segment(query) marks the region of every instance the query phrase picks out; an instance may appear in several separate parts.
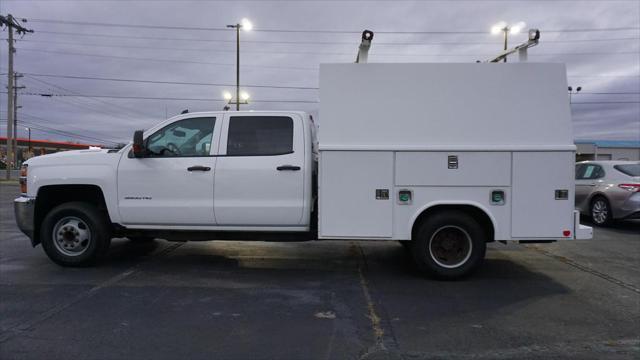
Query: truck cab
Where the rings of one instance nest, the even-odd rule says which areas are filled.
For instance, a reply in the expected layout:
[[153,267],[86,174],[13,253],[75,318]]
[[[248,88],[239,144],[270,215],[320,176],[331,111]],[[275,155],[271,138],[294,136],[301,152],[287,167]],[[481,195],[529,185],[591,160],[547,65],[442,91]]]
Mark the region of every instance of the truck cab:
[[238,225],[247,231],[258,230],[307,231],[310,223],[311,193],[311,179],[313,174],[312,137],[313,127],[308,114],[298,112],[203,112],[180,115],[143,133],[143,153],[135,154],[129,146],[123,149],[117,172],[118,204],[119,219],[111,219],[131,229],[216,230],[237,230]]

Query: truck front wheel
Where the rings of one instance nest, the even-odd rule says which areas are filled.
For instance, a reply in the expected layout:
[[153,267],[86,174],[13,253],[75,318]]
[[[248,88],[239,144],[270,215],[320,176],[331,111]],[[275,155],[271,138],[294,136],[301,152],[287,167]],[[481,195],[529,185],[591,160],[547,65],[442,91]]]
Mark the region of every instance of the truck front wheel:
[[481,224],[471,216],[463,212],[449,211],[435,214],[430,216],[419,225],[411,245],[412,256],[418,268],[424,273],[440,279],[452,280],[469,275],[481,264],[484,259],[486,249],[487,235]]
[[57,206],[50,211],[43,220],[40,232],[40,237],[45,252],[52,261],[63,266],[80,267],[93,265],[106,254],[110,244],[110,228],[105,215],[93,205],[85,202],[69,202]]

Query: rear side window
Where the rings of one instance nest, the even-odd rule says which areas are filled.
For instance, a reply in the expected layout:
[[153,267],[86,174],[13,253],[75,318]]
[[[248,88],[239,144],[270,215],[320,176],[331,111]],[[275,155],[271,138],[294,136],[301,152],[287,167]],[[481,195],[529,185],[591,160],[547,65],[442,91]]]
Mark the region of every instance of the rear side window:
[[615,165],[614,168],[620,172],[629,176],[636,177],[640,176],[640,164],[628,164],[624,165]]
[[260,156],[288,154],[293,152],[293,121],[290,117],[278,116],[232,116],[230,119],[227,146],[227,155],[234,156]]

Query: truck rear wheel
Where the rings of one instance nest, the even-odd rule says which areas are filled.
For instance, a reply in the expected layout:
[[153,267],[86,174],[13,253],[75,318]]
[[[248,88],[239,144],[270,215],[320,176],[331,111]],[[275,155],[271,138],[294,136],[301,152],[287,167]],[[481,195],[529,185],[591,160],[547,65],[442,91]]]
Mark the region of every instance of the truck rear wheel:
[[411,250],[414,261],[421,271],[435,278],[451,280],[469,275],[481,264],[485,257],[487,237],[485,230],[472,216],[462,212],[449,211],[432,215],[420,224],[412,241]]
[[106,254],[110,244],[110,228],[105,215],[93,205],[85,202],[68,202],[53,208],[44,218],[40,232],[40,238],[45,252],[52,261],[63,266],[80,267],[93,265]]

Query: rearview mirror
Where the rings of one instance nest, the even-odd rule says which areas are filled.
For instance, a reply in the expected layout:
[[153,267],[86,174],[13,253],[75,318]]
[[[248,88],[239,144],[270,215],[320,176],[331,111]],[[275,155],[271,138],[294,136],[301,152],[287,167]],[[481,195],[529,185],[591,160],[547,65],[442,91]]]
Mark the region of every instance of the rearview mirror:
[[141,158],[145,156],[146,150],[144,145],[143,136],[143,132],[142,130],[138,130],[134,132],[133,141],[132,151],[135,158]]

